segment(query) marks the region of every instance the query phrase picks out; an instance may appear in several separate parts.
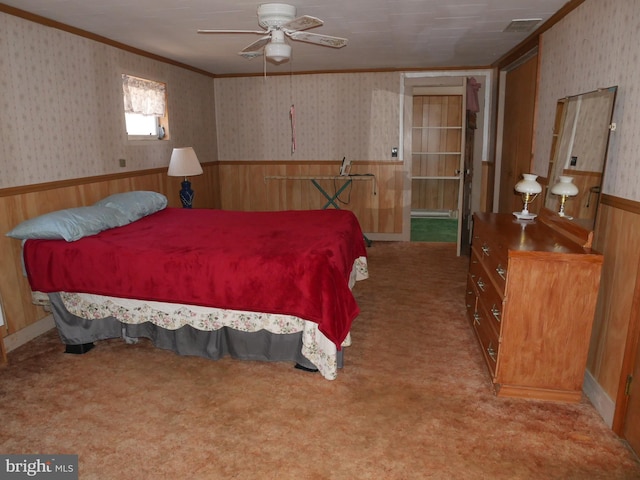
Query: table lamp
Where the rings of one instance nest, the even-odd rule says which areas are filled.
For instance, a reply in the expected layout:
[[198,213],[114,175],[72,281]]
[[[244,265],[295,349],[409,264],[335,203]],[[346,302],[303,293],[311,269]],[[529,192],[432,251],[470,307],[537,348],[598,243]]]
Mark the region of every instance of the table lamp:
[[182,188],[179,193],[183,208],[192,208],[194,192],[191,188],[191,184],[187,177],[202,174],[203,170],[192,147],[184,147],[182,148],[174,148],[172,153],[168,170],[168,176],[184,177],[184,181],[181,183]]
[[558,182],[551,188],[550,192],[561,197],[560,202],[560,208],[558,214],[559,216],[564,217],[570,219],[572,218],[565,214],[565,203],[568,197],[575,196],[578,194],[579,190],[577,186],[572,183],[574,177],[566,176],[558,176]]
[[513,212],[517,219],[527,220],[534,219],[537,215],[528,211],[528,206],[537,196],[542,191],[542,187],[536,180],[538,175],[528,174],[523,174],[523,179],[518,182],[515,186],[515,191],[521,194],[523,203],[523,210],[520,212]]

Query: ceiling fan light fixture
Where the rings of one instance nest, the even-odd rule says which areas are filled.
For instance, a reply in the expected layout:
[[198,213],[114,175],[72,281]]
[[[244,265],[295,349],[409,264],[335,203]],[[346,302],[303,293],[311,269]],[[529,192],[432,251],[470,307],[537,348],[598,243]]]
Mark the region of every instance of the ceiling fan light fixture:
[[337,48],[345,47],[348,39],[315,33],[305,32],[309,29],[322,26],[324,22],[318,18],[307,15],[303,15],[296,18],[296,7],[287,4],[275,3],[268,3],[258,6],[258,23],[264,30],[246,30],[228,29],[198,30],[198,33],[215,34],[235,34],[240,33],[259,34],[263,37],[248,45],[238,53],[245,58],[250,59],[263,54],[265,59],[275,64],[281,64],[291,59],[292,48],[286,41],[286,37],[292,40],[328,47]]
[[276,63],[281,63],[286,61],[290,59],[291,55],[291,46],[286,43],[277,43],[271,42],[265,46],[265,52],[266,58]]

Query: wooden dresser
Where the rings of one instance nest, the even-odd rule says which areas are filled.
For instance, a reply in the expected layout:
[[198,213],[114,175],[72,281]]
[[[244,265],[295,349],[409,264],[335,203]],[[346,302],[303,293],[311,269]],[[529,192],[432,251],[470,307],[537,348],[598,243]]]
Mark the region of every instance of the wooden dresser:
[[511,214],[478,213],[474,215],[471,259],[469,268],[466,301],[468,316],[481,347],[497,396],[519,397],[574,402],[580,401],[593,320],[598,294],[603,256],[573,241],[540,221],[519,221]]

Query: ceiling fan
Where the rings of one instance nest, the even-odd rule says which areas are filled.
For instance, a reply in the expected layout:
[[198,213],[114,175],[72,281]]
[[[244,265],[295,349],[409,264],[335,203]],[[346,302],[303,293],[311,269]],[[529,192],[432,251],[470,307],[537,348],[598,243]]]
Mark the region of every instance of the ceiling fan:
[[291,58],[291,46],[285,41],[285,37],[296,40],[336,48],[341,48],[347,44],[347,39],[343,38],[306,32],[306,30],[323,25],[323,21],[315,17],[306,15],[296,18],[296,7],[287,4],[277,3],[261,4],[257,9],[258,23],[264,30],[198,30],[198,33],[206,34],[235,33],[247,33],[264,35],[262,37],[244,48],[239,54],[247,59],[251,59],[264,54],[267,59],[275,63],[283,63]]

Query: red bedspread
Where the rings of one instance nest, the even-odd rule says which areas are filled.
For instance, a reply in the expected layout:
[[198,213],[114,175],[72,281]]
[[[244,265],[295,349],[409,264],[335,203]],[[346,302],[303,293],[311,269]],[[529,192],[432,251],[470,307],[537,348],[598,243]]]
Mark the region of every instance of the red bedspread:
[[199,305],[230,309],[293,315],[319,324],[319,330],[340,348],[359,309],[347,283],[355,259],[367,254],[359,224],[352,212],[341,210],[262,212],[243,212],[215,210],[168,208],[123,227],[116,228],[70,243],[63,240],[28,240],[24,246],[25,267],[32,290],[44,292],[68,291],[146,300]]

